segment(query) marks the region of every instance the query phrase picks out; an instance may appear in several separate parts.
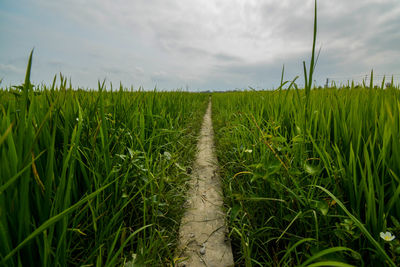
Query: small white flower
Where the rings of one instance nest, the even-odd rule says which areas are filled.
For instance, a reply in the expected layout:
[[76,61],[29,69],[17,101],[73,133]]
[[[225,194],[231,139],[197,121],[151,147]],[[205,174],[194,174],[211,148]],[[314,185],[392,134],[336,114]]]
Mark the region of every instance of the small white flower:
[[248,153],[252,153],[253,152],[252,149],[247,149],[243,152]]
[[383,240],[387,241],[391,241],[395,239],[395,235],[391,235],[393,234],[389,232],[383,233],[384,232],[380,232],[380,236]]
[[168,160],[171,160],[172,156],[168,151],[166,151],[163,153],[164,157]]

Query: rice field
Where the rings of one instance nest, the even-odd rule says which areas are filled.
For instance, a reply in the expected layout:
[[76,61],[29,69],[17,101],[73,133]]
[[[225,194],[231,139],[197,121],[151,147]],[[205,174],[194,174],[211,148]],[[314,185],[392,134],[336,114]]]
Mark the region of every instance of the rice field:
[[134,258],[136,263],[151,266],[168,264],[173,261],[173,250],[176,240],[191,160],[196,148],[196,137],[208,100],[208,95],[180,92],[132,92],[122,87],[115,91],[107,90],[104,84],[99,84],[99,89],[90,91],[74,90],[67,85],[67,81],[62,77],[51,86],[34,87],[29,83],[30,62],[24,85],[16,88],[3,88],[0,92],[1,103],[0,130],[0,261],[2,266],[52,266],[120,266]]
[[24,84],[0,89],[0,266],[177,266],[174,252],[178,243],[179,224],[184,211],[186,194],[202,118],[211,100],[217,153],[222,181],[226,218],[236,266],[400,266],[400,88],[394,84],[375,86],[372,72],[369,84],[356,85],[351,83],[343,87],[315,88],[312,83],[317,56],[315,49],[317,27],[315,10],[313,47],[309,67],[304,63],[305,88],[299,88],[294,80],[284,82],[284,70],[278,90],[213,93],[134,91],[120,85],[117,89],[99,82],[98,87],[88,90],[74,89],[64,76],[55,77],[51,86],[36,86],[30,83],[32,52],[29,60]]
[[315,1],[313,40],[310,64],[303,63],[305,89],[299,89],[296,83],[297,77],[290,81],[284,81],[284,67],[282,71],[281,84],[276,91],[259,92],[255,91],[213,94],[213,109],[218,158],[221,165],[228,222],[236,264],[247,266],[400,266],[400,241],[395,237],[400,235],[400,206],[399,202],[400,188],[400,99],[399,86],[394,86],[393,79],[385,88],[385,77],[380,86],[374,86],[373,74],[371,70],[369,86],[364,80],[362,85],[349,84],[345,87],[317,88],[312,84],[316,63],[319,56],[316,52],[317,20],[317,2]]
[[[236,263],[248,266],[346,266],[350,264],[356,266],[395,266],[400,264],[400,243],[397,238],[391,241],[390,235],[400,236],[400,207],[399,203],[400,185],[400,94],[398,88],[378,89],[330,88],[311,90],[308,100],[304,90],[280,90],[271,92],[238,92],[213,95],[214,120],[216,135],[218,156],[222,171],[225,199],[228,209],[228,219]],[[386,240],[382,237],[385,232],[390,233]]]
[[[33,86],[30,82],[30,57],[25,82],[22,86],[3,88],[0,92],[1,101],[0,134],[0,213],[1,263],[5,266],[26,266],[34,262],[41,266],[113,266],[133,263],[149,266],[174,265],[174,254],[196,142],[201,120],[209,100],[209,94],[182,92],[131,91],[124,88],[106,90],[104,83],[95,90],[74,90],[64,77],[55,78],[51,86]],[[400,262],[399,222],[400,212],[400,92],[398,87],[378,88],[359,86],[299,89],[294,82],[273,91],[249,91],[212,94],[216,146],[222,179],[228,227],[236,264],[242,266],[398,266]]]

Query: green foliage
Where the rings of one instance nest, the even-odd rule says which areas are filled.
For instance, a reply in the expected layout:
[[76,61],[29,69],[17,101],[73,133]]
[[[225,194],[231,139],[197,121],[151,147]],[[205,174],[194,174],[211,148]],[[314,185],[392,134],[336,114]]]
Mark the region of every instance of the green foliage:
[[[256,265],[270,265],[291,266],[320,261],[340,261],[355,265],[380,264],[396,265],[400,263],[400,257],[394,252],[397,246],[393,240],[390,248],[378,235],[388,229],[396,236],[400,235],[399,229],[395,227],[396,219],[400,217],[400,163],[400,92],[396,89],[343,89],[331,88],[322,90],[311,90],[307,110],[304,102],[307,98],[305,90],[284,90],[257,92],[213,93],[214,119],[218,156],[223,171],[225,200],[229,208],[229,223],[238,262],[250,262]],[[352,250],[334,249],[344,247]],[[328,254],[320,253],[323,251],[333,252]]]
[[313,266],[386,265],[395,266],[400,264],[398,240],[387,246],[380,238],[380,232],[393,231],[398,237],[400,233],[395,223],[400,215],[399,197],[400,193],[400,128],[400,92],[392,85],[386,90],[373,87],[373,70],[368,90],[363,80],[363,89],[355,91],[354,82],[351,87],[339,89],[312,90],[313,75],[319,53],[315,55],[317,28],[317,4],[315,0],[313,42],[309,72],[303,61],[305,90],[298,89],[295,78],[284,91],[283,67],[280,86],[275,92],[239,92],[213,95],[218,155],[225,176],[224,185],[225,201],[229,208],[229,223],[237,263],[247,265],[272,266]]
[[85,91],[68,88],[66,79],[60,75],[60,85],[56,87],[56,77],[51,87],[35,87],[30,83],[31,53],[24,85],[0,90],[0,197],[0,265],[11,266],[50,266],[85,265],[110,266],[121,265],[135,254],[138,264],[159,265],[172,262],[188,175],[186,171],[195,150],[196,136],[208,99],[208,95],[180,92],[129,92],[121,86],[119,91],[108,92],[103,84],[99,84],[98,90]]

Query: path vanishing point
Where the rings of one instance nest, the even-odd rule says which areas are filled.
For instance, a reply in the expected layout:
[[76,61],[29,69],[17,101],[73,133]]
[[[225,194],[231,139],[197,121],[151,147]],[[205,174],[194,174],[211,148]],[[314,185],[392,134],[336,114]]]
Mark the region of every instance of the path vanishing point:
[[198,149],[195,160],[187,198],[187,209],[182,219],[180,228],[179,239],[179,243],[177,251],[177,266],[194,267],[198,266],[219,267],[234,266],[231,246],[225,221],[225,214],[222,209],[223,201],[220,179],[218,172],[218,165],[214,147],[214,136],[211,115],[211,99],[204,117],[197,147]]

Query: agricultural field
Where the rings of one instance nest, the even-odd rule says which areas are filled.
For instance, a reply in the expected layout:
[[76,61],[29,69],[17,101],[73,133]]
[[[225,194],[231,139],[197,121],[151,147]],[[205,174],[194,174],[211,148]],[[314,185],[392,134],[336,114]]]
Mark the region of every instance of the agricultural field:
[[197,132],[208,101],[208,95],[182,92],[132,92],[123,88],[113,91],[106,89],[104,84],[99,84],[98,90],[87,91],[71,89],[63,77],[51,86],[33,87],[29,81],[30,66],[29,62],[25,85],[14,88],[4,88],[0,90],[0,248],[0,266],[120,266],[134,258],[136,263],[150,266],[165,265],[172,262],[186,189],[191,160],[195,152]]
[[[315,2],[313,41],[310,65],[303,62],[305,88],[299,88],[295,79],[284,82],[284,68],[280,85],[277,90],[198,93],[178,91],[165,92],[128,90],[121,85],[117,89],[99,82],[98,87],[90,90],[74,89],[63,76],[55,77],[52,85],[33,86],[30,81],[32,53],[29,60],[24,84],[0,89],[0,266],[142,266],[183,266],[184,257],[177,256],[180,223],[190,202],[189,192],[197,185],[204,192],[195,192],[200,203],[211,202],[207,197],[209,184],[193,180],[194,174],[211,172],[208,178],[221,180],[226,225],[218,226],[201,243],[191,244],[201,233],[188,231],[189,241],[182,247],[196,247],[191,251],[204,263],[209,253],[206,244],[217,231],[229,251],[231,244],[235,266],[400,266],[400,88],[392,82],[375,86],[372,71],[369,84],[355,85],[353,81],[346,86],[318,88],[313,85],[313,74],[319,54],[316,50],[317,14]],[[214,140],[202,145],[210,159],[192,170],[197,152],[196,143],[205,136],[207,140]],[[207,130],[199,134],[204,113]],[[217,221],[215,217],[204,217],[206,221]]]
[[176,265],[174,253],[178,240],[179,223],[181,219],[201,120],[209,101],[211,101],[217,153],[222,180],[228,236],[231,241],[235,264],[241,266],[395,266],[400,264],[400,242],[395,236],[400,236],[400,135],[400,92],[398,87],[376,88],[361,86],[298,89],[295,83],[274,91],[247,91],[209,94],[182,92],[130,91],[121,87],[117,90],[106,90],[104,83],[96,90],[73,90],[62,76],[50,86],[35,87],[30,82],[30,58],[24,85],[1,89],[0,146],[0,212],[1,264],[7,266],[24,266],[34,262],[39,266],[120,266],[129,262],[149,266]]
[[370,89],[365,87],[357,89],[350,87],[343,88],[316,89],[308,91],[295,89],[264,92],[249,92],[215,93],[212,98],[218,157],[222,172],[225,199],[228,213],[227,217],[236,264],[249,266],[400,266],[400,243],[398,239],[400,232],[400,164],[400,93],[398,88]]

